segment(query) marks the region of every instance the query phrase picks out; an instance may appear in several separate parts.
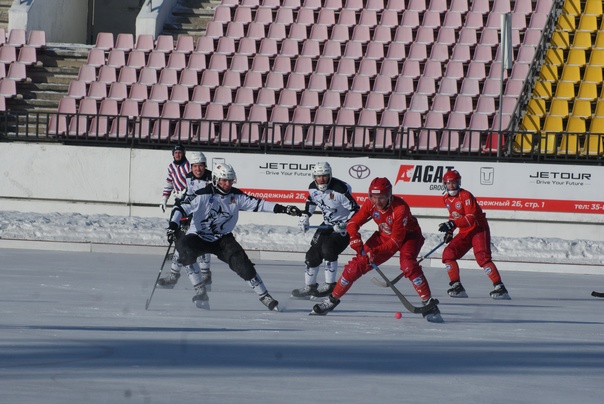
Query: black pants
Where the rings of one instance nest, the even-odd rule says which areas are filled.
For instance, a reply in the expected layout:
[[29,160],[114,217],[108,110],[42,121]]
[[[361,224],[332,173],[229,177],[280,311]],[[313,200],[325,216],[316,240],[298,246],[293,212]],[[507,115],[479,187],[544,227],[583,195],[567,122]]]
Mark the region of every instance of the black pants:
[[219,259],[229,265],[229,268],[239,275],[243,279],[247,281],[253,279],[256,275],[255,267],[239,243],[238,243],[233,235],[229,233],[218,240],[213,242],[205,241],[195,234],[189,234],[176,242],[176,248],[179,254],[178,262],[184,265],[190,265],[196,262],[197,257],[203,254],[210,253],[214,255]]
[[322,231],[319,229],[315,234],[311,242],[311,246],[307,252],[305,263],[310,267],[315,267],[320,266],[323,260],[330,261],[336,261],[341,253],[345,250],[349,243],[349,237],[347,234],[343,236],[338,233],[332,231],[328,232]]

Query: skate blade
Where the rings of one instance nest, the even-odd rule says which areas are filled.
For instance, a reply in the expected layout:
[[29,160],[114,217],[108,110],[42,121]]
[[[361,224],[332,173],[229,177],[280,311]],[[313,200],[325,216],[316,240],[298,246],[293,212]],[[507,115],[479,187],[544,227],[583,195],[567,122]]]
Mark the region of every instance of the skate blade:
[[495,300],[511,300],[511,297],[506,292],[506,294],[499,296],[490,296]]
[[464,293],[461,293],[453,295],[449,294],[450,297],[455,298],[468,298],[468,297],[467,293],[463,292]]
[[309,295],[310,296],[298,296],[290,295],[291,300],[292,299],[299,300],[310,300],[313,298]]
[[444,320],[440,314],[436,314],[438,315],[430,315],[425,317],[425,318],[428,322],[435,323],[444,323]]
[[194,302],[197,308],[203,309],[206,310],[210,310],[210,306],[209,301],[198,300]]

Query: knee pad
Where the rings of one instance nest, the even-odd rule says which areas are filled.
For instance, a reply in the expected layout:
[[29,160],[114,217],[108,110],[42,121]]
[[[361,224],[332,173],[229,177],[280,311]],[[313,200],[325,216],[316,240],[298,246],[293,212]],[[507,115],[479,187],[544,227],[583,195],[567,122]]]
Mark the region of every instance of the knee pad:
[[308,267],[316,267],[320,266],[323,261],[323,259],[322,258],[314,248],[312,248],[306,252],[305,263]]
[[370,267],[366,265],[365,260],[360,259],[356,257],[345,266],[343,272],[342,276],[350,282],[353,282],[360,278],[363,275],[368,272]]
[[446,248],[443,250],[442,257],[442,262],[445,263],[447,262],[445,261],[454,261],[458,258],[455,256],[455,252],[450,248]]
[[480,267],[485,267],[488,263],[492,264],[491,260],[491,256],[485,252],[480,252],[476,253],[475,251],[475,259],[477,263]]

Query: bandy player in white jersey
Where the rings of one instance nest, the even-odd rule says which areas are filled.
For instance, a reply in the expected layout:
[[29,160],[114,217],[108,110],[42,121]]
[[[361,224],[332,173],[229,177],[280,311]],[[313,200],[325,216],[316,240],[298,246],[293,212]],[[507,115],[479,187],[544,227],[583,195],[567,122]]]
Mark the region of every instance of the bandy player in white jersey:
[[[348,247],[349,237],[346,231],[346,225],[349,219],[359,210],[359,206],[353,197],[350,185],[332,176],[331,166],[326,162],[320,162],[314,165],[312,172],[314,181],[309,184],[308,195],[305,208],[299,222],[299,226],[305,233],[309,227],[309,219],[317,209],[322,212],[323,222],[314,235],[305,257],[305,287],[293,290],[291,296],[295,298],[304,299],[324,297],[331,293],[336,283],[338,259],[339,255]],[[315,282],[323,260],[325,263],[325,284],[320,286]]]
[[[202,152],[191,152],[189,155],[189,163],[192,170],[185,176],[186,186],[185,196],[193,195],[198,190],[206,187],[212,180],[212,172],[207,169],[207,160],[205,156]],[[198,257],[197,262],[187,267],[187,272],[195,277],[200,273],[202,281],[207,291],[211,291],[212,278],[210,268],[211,258],[211,254],[207,253]],[[172,261],[170,273],[166,277],[158,279],[158,286],[165,288],[173,288],[178,281],[182,267],[178,262],[178,252],[175,252]]]

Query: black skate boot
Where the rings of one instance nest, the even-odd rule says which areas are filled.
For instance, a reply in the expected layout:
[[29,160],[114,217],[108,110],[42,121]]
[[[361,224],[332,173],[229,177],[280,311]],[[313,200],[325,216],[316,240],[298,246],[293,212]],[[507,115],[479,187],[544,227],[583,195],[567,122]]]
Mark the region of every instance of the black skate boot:
[[[443,323],[444,321],[440,313],[439,307],[435,305],[432,309],[423,313],[422,314],[425,319],[429,322],[439,323]],[[431,297],[430,299],[423,301],[423,305],[426,306],[433,300]]]
[[307,285],[303,288],[295,289],[292,291],[291,296],[293,298],[299,299],[303,299],[307,300],[317,292],[318,283],[313,285]]
[[499,300],[511,300],[511,299],[506,288],[503,283],[496,283],[498,284],[494,284],[495,289],[494,290],[490,292],[490,296],[494,299]]
[[209,300],[206,289],[202,283],[200,283],[194,286],[196,295],[192,298],[192,300],[198,308],[209,310],[210,309]]
[[207,270],[207,271],[202,270],[201,273],[202,284],[205,286],[207,292],[211,292],[212,278],[212,276],[211,271]]
[[270,310],[273,311],[279,311],[278,304],[279,302],[273,298],[272,297],[268,292],[265,292],[265,293],[261,295],[259,300]]
[[314,305],[313,309],[310,313],[310,315],[325,315],[329,312],[333,310],[340,302],[340,300],[334,297],[330,294],[322,303]]
[[322,285],[318,289],[317,287],[316,291],[312,292],[311,300],[319,300],[319,298],[323,298],[328,296],[334,289],[336,285],[336,283],[326,283]]
[[171,271],[170,274],[165,277],[158,280],[157,285],[163,288],[173,289],[176,284],[177,283],[180,276],[180,273]]
[[450,286],[452,286],[451,288],[447,290],[447,292],[450,297],[461,298],[467,298],[468,296],[464,288],[460,282],[458,281],[453,281],[455,282],[450,282]]

